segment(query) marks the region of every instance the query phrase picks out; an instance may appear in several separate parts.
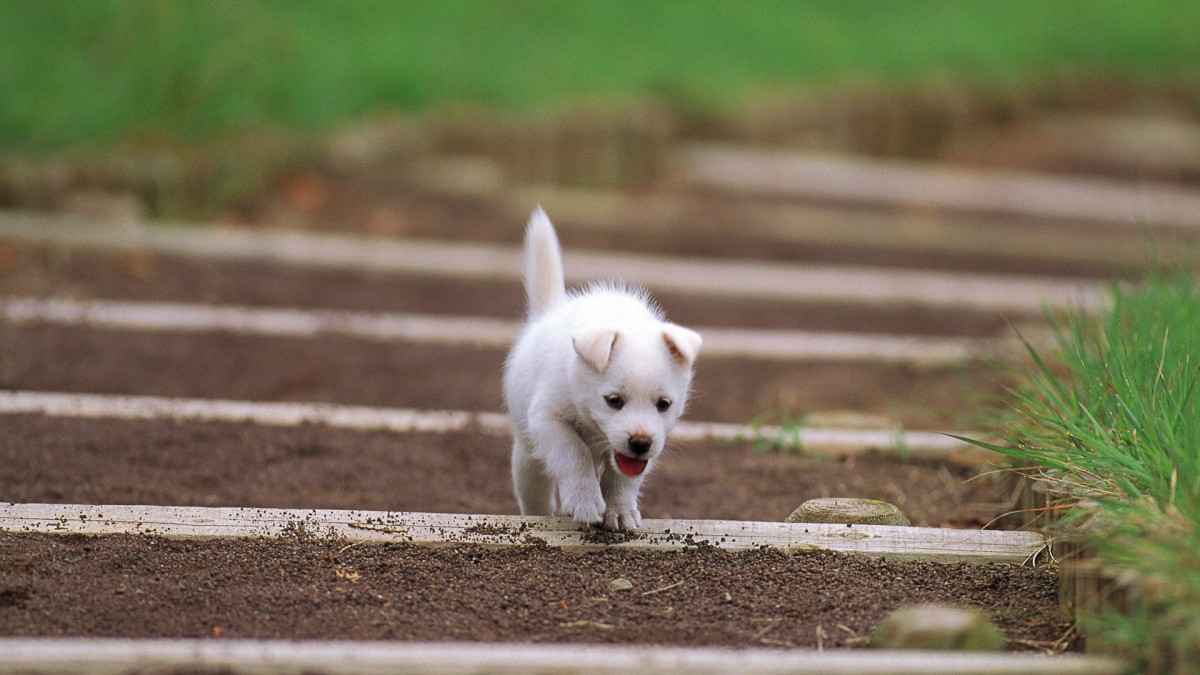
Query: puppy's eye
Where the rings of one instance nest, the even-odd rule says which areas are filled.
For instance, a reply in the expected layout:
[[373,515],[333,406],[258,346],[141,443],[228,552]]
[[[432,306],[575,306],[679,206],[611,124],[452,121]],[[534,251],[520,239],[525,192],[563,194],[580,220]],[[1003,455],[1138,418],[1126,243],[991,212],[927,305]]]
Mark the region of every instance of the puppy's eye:
[[658,399],[655,405],[657,410],[661,413],[665,413],[670,407],[672,402],[668,398],[663,397]]
[[609,407],[615,410],[621,410],[625,404],[625,400],[624,397],[618,394],[609,394],[604,396],[605,401]]

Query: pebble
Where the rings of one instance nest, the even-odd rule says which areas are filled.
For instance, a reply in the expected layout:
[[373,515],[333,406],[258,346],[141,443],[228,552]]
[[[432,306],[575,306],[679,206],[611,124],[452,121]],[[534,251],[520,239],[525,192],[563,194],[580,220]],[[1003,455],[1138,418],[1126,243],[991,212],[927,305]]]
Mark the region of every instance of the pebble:
[[623,578],[617,578],[610,581],[609,586],[610,590],[615,592],[632,590],[634,586],[630,580]]
[[876,626],[869,641],[872,648],[893,649],[976,651],[1000,651],[1006,647],[1006,638],[984,613],[978,610],[942,605],[928,604],[901,608],[894,611]]

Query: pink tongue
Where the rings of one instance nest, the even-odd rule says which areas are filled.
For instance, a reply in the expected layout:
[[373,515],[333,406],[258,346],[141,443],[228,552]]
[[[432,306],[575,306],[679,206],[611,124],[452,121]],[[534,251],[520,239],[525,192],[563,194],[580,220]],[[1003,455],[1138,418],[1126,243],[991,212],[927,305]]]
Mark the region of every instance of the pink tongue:
[[640,475],[645,469],[647,465],[648,461],[631,458],[619,453],[614,453],[617,466],[622,473],[630,477],[634,477]]

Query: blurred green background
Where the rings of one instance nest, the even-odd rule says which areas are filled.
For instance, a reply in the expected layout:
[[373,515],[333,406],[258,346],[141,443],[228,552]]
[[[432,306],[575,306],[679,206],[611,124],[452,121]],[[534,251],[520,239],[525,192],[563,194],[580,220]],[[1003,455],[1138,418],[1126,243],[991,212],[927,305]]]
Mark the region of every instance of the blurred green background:
[[204,140],[263,128],[309,132],[372,113],[465,105],[521,110],[545,109],[582,100],[624,100],[649,94],[703,106],[729,106],[764,92],[846,83],[900,82],[936,79],[1015,82],[1064,74],[1098,74],[1154,80],[1194,76],[1200,63],[1200,2],[1157,0],[988,0],[673,2],[607,1],[464,0],[417,2],[286,0],[105,0],[26,2],[11,0],[0,8],[0,149],[47,150],[82,144],[101,147],[116,142],[170,142]]

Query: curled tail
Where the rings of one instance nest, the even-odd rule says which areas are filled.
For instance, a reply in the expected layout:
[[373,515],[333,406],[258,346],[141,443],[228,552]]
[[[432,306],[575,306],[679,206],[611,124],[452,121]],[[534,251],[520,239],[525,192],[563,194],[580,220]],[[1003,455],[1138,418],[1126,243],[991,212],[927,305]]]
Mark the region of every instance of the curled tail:
[[553,226],[543,209],[539,206],[532,212],[526,229],[524,248],[524,286],[526,291],[529,316],[535,317],[563,300],[566,294],[560,246]]

